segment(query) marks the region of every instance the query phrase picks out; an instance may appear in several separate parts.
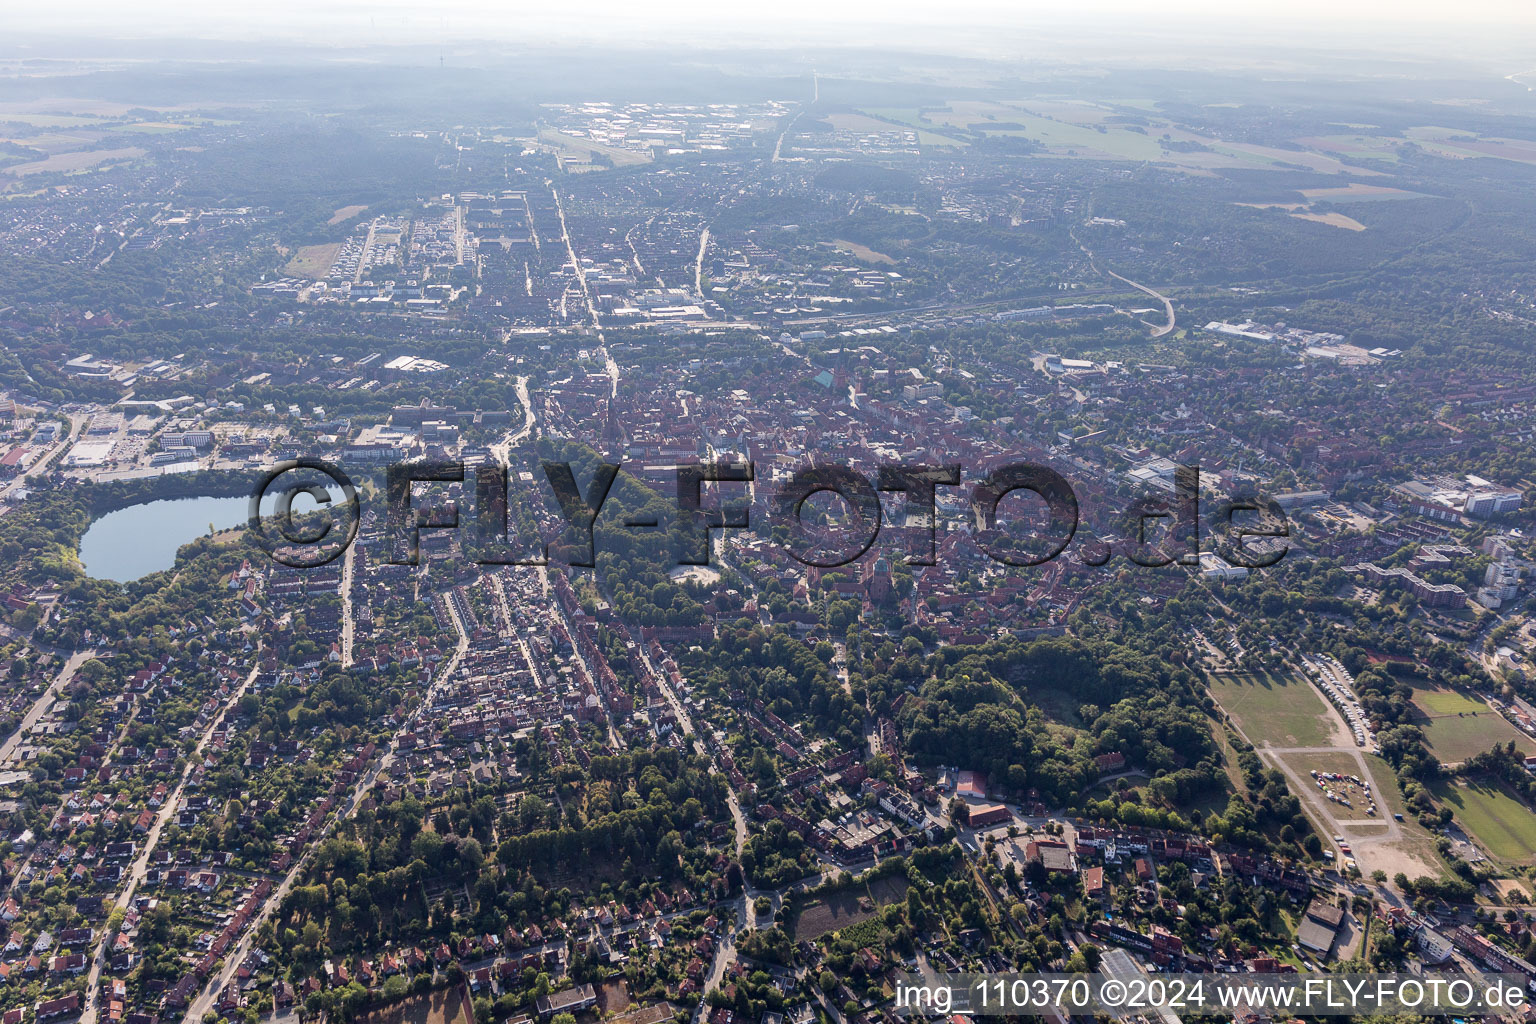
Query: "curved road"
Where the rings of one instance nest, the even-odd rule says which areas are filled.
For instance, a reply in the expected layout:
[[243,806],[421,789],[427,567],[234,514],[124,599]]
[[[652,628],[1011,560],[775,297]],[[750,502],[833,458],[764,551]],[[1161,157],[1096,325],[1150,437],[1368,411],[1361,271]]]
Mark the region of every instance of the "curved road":
[[1156,299],[1163,304],[1168,319],[1162,327],[1153,327],[1151,337],[1158,338],[1168,335],[1177,327],[1174,309],[1170,299],[1151,288],[1131,280],[1121,275],[1098,266],[1094,253],[1077,238],[1074,229],[1072,236],[1089,260],[1094,270],[1123,283]]
[[1114,272],[1105,270],[1107,275],[1128,285],[1158,300],[1163,303],[1167,318],[1166,324],[1153,329],[1151,337],[1155,338],[1162,337],[1172,332],[1176,326],[1175,312],[1171,300],[1160,293],[1149,287],[1130,280]]

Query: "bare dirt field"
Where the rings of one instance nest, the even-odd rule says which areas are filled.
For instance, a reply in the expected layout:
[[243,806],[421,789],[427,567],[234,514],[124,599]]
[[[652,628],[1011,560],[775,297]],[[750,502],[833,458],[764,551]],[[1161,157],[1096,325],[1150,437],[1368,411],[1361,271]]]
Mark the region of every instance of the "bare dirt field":
[[367,1012],[358,1018],[358,1024],[473,1024],[474,1018],[472,1003],[465,985],[461,983],[450,988],[412,996]]
[[793,931],[795,940],[812,940],[830,932],[848,927],[874,916],[879,907],[904,898],[909,884],[905,878],[887,877],[878,879],[867,886],[852,886],[803,907],[797,915]]
[[895,264],[897,260],[885,254],[872,249],[859,243],[842,239],[835,239],[833,244],[840,250],[847,252],[859,259],[867,262],[887,264]]
[[1343,214],[1335,212],[1324,213],[1306,212],[1294,212],[1289,215],[1294,218],[1323,224],[1352,231],[1363,231],[1367,229],[1365,225]]

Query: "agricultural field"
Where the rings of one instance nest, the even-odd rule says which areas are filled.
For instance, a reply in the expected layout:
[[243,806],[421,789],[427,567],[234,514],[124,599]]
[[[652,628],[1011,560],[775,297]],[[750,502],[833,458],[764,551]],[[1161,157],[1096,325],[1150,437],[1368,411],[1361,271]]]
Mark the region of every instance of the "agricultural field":
[[1303,189],[1299,192],[1311,202],[1360,202],[1387,201],[1426,198],[1438,198],[1427,194],[1380,185],[1371,185],[1359,183],[1351,183],[1346,186]]
[[186,130],[190,125],[186,123],[166,121],[142,121],[127,123],[115,124],[103,126],[108,131],[123,133],[161,134],[167,134]]
[[1511,864],[1528,864],[1536,862],[1536,815],[1524,804],[1503,788],[1489,783],[1465,784],[1443,779],[1432,787],[1435,797],[1452,811],[1458,824],[1470,834],[1493,857]]
[[0,122],[6,123],[23,124],[36,128],[71,128],[95,126],[101,124],[100,118],[61,114],[9,110],[0,112]]
[[1462,130],[1432,126],[1408,129],[1404,134],[1423,149],[1440,156],[1455,159],[1490,157],[1522,163],[1536,163],[1536,142],[1528,140],[1488,137]]
[[1210,691],[1213,697],[1232,718],[1244,736],[1257,747],[1343,746],[1340,724],[1313,687],[1300,677],[1291,674],[1241,673],[1212,677]]
[[80,131],[50,131],[33,134],[11,134],[0,137],[0,142],[5,142],[47,154],[74,152],[99,143],[108,136],[105,131],[89,130]]
[[1513,727],[1509,722],[1478,698],[1448,690],[1415,687],[1412,700],[1419,714],[1417,723],[1424,732],[1431,751],[1444,763],[1458,763],[1497,744],[1515,742],[1517,750],[1527,753],[1536,753],[1536,743]]
[[1395,162],[1399,159],[1397,149],[1401,144],[1401,140],[1384,137],[1359,134],[1338,134],[1298,138],[1296,142],[1347,160],[1370,160]]
[[1289,215],[1294,218],[1327,225],[1351,231],[1363,231],[1367,229],[1365,225],[1341,213],[1335,212],[1322,213],[1308,212],[1294,212]]
[[1041,144],[1050,156],[1156,162],[1190,173],[1207,174],[1222,168],[1290,167],[1329,174],[1344,173],[1364,177],[1379,175],[1379,171],[1347,165],[1329,148],[1283,149],[1254,143],[1222,141],[1187,130],[1153,112],[1126,114],[1123,105],[1105,105],[1073,101],[1029,100],[1012,101],[954,100],[938,108],[874,108],[866,112],[914,127],[987,137],[1017,137]]
[[118,149],[88,150],[54,154],[43,160],[15,165],[7,169],[5,173],[19,177],[37,173],[58,172],[69,173],[83,171],[107,163],[135,159],[145,155],[145,150],[137,147],[126,147]]
[[1255,209],[1276,209],[1286,211],[1291,218],[1324,224],[1351,231],[1363,231],[1367,229],[1365,225],[1350,217],[1337,211],[1317,212],[1307,203],[1260,203],[1238,202],[1233,205]]
[[862,113],[852,112],[829,113],[820,119],[831,125],[835,130],[860,133],[875,133],[899,130],[903,127]]
[[923,112],[913,108],[872,108],[864,113],[883,122],[892,122],[883,126],[882,130],[888,130],[893,127],[913,129],[917,131],[917,140],[919,145],[925,147],[944,147],[955,148],[969,146],[969,141],[958,137],[939,133],[933,130],[933,125],[924,118]]

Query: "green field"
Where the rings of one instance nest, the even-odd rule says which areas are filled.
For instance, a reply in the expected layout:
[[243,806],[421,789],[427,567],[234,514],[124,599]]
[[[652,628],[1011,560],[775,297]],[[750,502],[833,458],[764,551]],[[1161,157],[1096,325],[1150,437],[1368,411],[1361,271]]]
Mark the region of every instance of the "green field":
[[990,135],[1024,137],[1038,142],[1055,151],[1083,155],[1103,155],[1114,158],[1137,160],[1157,160],[1167,158],[1163,148],[1158,141],[1144,134],[1107,126],[1102,132],[1093,127],[1037,116],[1015,108],[998,115],[1007,119],[1004,123],[1020,125],[1020,128],[992,128],[983,120],[972,121],[968,128]]
[[1457,821],[1491,855],[1506,862],[1522,864],[1536,862],[1536,815],[1525,805],[1502,788],[1487,784],[1459,785],[1447,780],[1438,782],[1431,788],[1438,800],[1451,808]]
[[1489,708],[1481,700],[1455,691],[1416,687],[1413,692],[1412,701],[1428,716],[1436,716],[1486,712]]
[[917,130],[918,145],[926,147],[938,147],[959,148],[969,146],[969,140],[942,134],[932,130],[934,126],[922,118],[916,108],[872,108],[862,112],[867,116],[883,121],[887,121]]
[[1314,689],[1301,678],[1289,674],[1244,673],[1212,677],[1210,688],[1212,696],[1233,719],[1245,737],[1256,746],[1330,746],[1336,742],[1332,714]]
[[[1031,140],[1044,146],[1048,155],[1098,159],[1152,161],[1199,172],[1222,167],[1272,167],[1280,165],[1299,165],[1321,173],[1350,172],[1361,176],[1376,173],[1362,168],[1349,168],[1330,152],[1271,147],[1250,143],[1225,143],[1213,137],[1186,130],[1161,117],[1146,118],[1144,124],[1125,124],[1108,120],[1112,110],[1101,105],[1053,101],[996,101],[955,99],[942,106],[915,108],[869,108],[867,114],[918,128],[989,137],[1013,137]],[[1193,151],[1165,148],[1163,136],[1175,142],[1198,142],[1203,148]]]
[[1514,741],[1517,749],[1526,753],[1536,753],[1536,743],[1513,727],[1510,723],[1479,699],[1455,691],[1429,688],[1414,688],[1412,700],[1420,715],[1416,722],[1424,731],[1430,749],[1443,763],[1458,763],[1495,745]]

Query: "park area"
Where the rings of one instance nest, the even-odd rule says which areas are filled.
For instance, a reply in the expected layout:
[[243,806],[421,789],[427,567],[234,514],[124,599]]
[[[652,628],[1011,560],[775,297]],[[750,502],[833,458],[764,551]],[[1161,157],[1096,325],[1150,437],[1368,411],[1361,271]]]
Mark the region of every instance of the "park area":
[[1501,786],[1491,782],[1466,783],[1453,780],[1441,780],[1432,787],[1435,797],[1452,811],[1458,824],[1473,836],[1490,855],[1511,864],[1528,864],[1536,862],[1536,815],[1522,802]]
[[1423,730],[1430,750],[1442,763],[1457,764],[1494,746],[1514,741],[1517,750],[1525,754],[1536,753],[1536,744],[1479,698],[1451,690],[1415,686],[1412,701],[1418,713],[1415,723]]
[[1248,740],[1256,746],[1294,747],[1343,746],[1338,734],[1343,728],[1309,683],[1295,674],[1261,672],[1211,676],[1210,692]]

